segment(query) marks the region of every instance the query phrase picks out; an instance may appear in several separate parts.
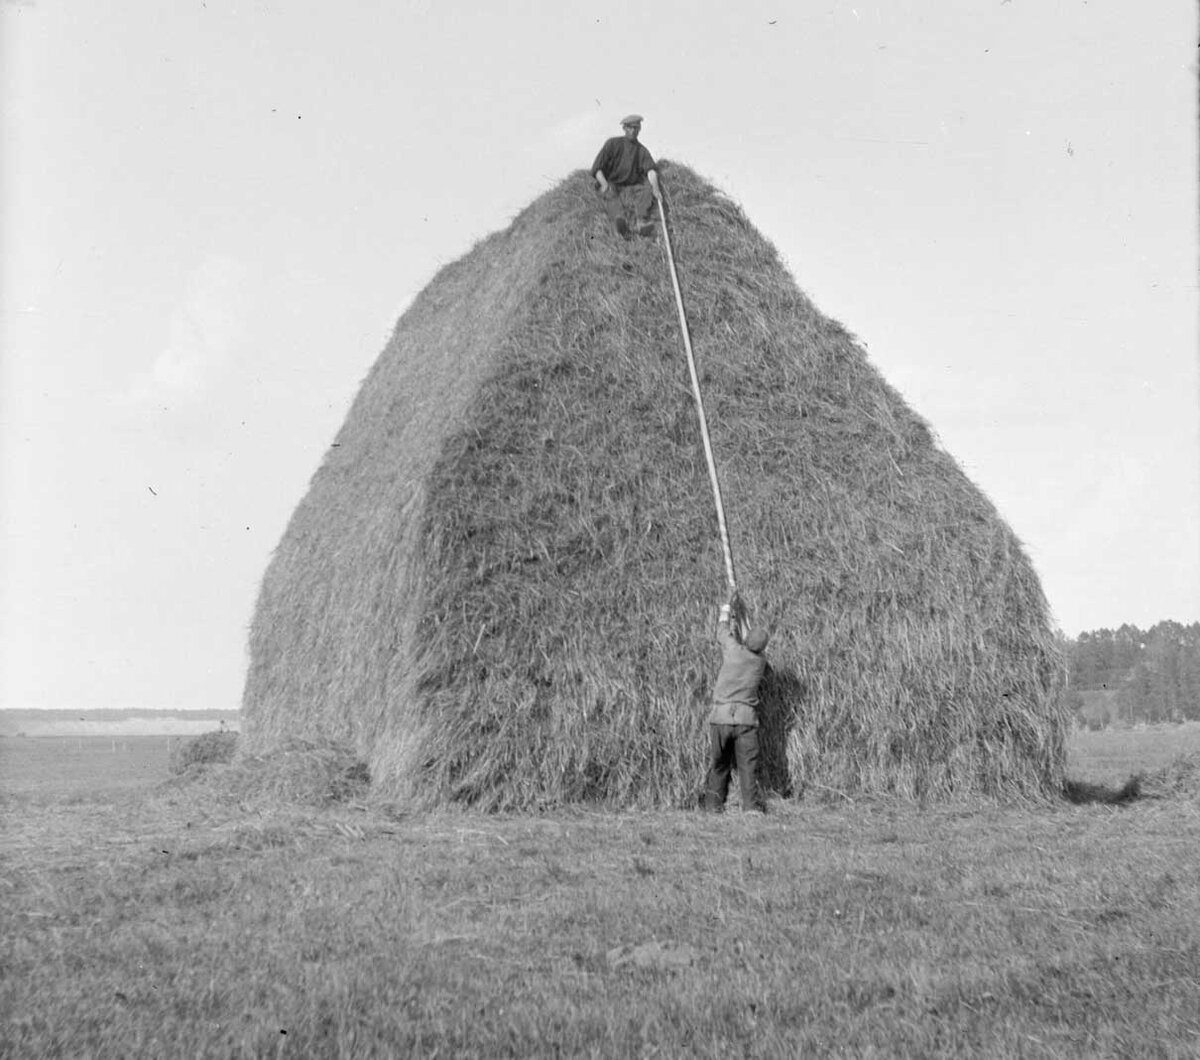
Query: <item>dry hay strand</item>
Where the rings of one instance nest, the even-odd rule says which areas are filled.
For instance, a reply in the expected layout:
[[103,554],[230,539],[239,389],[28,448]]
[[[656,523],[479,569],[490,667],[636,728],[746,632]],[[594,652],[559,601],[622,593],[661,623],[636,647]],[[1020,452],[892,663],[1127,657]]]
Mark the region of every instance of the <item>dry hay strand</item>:
[[[242,729],[247,752],[266,753],[290,735],[345,745],[367,761],[380,794],[412,804],[531,809],[587,802],[622,807],[691,806],[703,774],[707,702],[717,662],[712,625],[724,569],[669,276],[659,242],[614,238],[583,173],[576,173],[435,277],[402,317],[288,526],[265,575],[252,627]],[[735,204],[685,167],[663,163],[674,242],[742,586],[756,614],[775,627],[762,710],[766,784],[790,796],[828,791],[933,799],[1061,793],[1067,720],[1059,695],[1063,663],[1038,580],[1017,538],[840,325],[819,313]]]

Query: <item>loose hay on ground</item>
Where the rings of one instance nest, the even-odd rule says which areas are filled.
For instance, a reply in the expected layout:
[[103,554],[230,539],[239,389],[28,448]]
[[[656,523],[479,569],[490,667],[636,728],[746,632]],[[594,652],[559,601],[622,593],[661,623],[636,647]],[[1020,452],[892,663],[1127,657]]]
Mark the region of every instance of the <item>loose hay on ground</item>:
[[363,799],[368,795],[370,780],[369,767],[354,752],[342,745],[290,739],[277,748],[261,755],[242,754],[225,763],[211,763],[205,768],[194,768],[173,784],[191,786],[201,793],[207,791],[225,800],[249,806],[321,806]]
[[168,761],[168,769],[171,774],[180,774],[194,766],[227,763],[233,760],[237,745],[237,733],[232,732],[212,731],[190,738],[181,739],[171,746]]

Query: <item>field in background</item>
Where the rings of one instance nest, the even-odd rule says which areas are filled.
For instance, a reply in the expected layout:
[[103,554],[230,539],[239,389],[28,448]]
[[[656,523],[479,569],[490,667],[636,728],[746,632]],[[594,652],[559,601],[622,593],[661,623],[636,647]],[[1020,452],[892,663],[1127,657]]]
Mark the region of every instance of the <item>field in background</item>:
[[1073,733],[1068,744],[1068,774],[1075,780],[1119,785],[1132,774],[1152,772],[1163,767],[1179,754],[1200,753],[1200,723],[1191,722],[1183,724],[1124,729],[1108,729],[1094,732],[1083,730]]
[[[1200,1047],[1200,794],[1121,805],[960,805],[925,809],[873,799],[835,806],[774,804],[770,816],[564,812],[548,815],[411,814],[341,799],[286,801],[280,773],[255,787],[233,769],[166,783],[167,740],[75,742],[0,741],[4,842],[0,848],[0,923],[8,954],[0,969],[0,1057],[79,1056],[650,1056],[1193,1057]],[[1072,777],[1115,785],[1200,743],[1195,728],[1079,734],[1072,739]]]
[[[167,779],[170,749],[190,736],[86,736],[0,737],[0,793],[43,793],[76,794],[142,787]],[[1200,722],[1181,725],[1092,732],[1081,730],[1070,735],[1068,773],[1072,779],[1119,786],[1133,773],[1149,772],[1164,766],[1178,753],[1200,752]]]
[[158,735],[154,736],[68,736],[8,737],[0,739],[0,793],[75,795],[84,799],[88,794],[146,787],[167,779],[170,748],[187,737]]

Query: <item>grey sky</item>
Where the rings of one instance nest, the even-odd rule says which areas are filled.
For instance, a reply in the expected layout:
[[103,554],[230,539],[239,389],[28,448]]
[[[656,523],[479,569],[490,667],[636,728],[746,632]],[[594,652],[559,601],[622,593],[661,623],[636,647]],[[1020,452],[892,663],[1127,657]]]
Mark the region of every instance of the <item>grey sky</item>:
[[0,706],[236,706],[241,690],[247,622],[269,553],[401,310],[436,271],[591,157],[629,109],[646,115],[643,140],[655,154],[686,162],[738,200],[820,308],[849,327],[1027,544],[1063,630],[1200,618],[1200,419],[1197,374],[1196,16],[1190,4],[1122,0],[848,3],[353,3],[125,0],[122,4],[2,3],[3,240],[0,315]]

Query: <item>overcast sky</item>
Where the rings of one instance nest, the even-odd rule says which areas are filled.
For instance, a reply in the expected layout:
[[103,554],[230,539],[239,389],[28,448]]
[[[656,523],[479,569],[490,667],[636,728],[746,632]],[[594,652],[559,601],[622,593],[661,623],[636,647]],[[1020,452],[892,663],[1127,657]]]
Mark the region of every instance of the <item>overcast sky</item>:
[[888,3],[657,0],[653,3],[247,0],[0,0],[0,207],[0,707],[235,707],[241,698],[247,626],[270,553],[398,316],[433,274],[591,158],[630,109],[646,115],[642,139],[655,155],[685,162],[733,196],[783,255],[803,291],[866,343],[872,361],[926,419],[1027,545],[1063,631],[1200,619],[1200,387],[1198,383],[1196,11],[1178,0],[892,0]]

